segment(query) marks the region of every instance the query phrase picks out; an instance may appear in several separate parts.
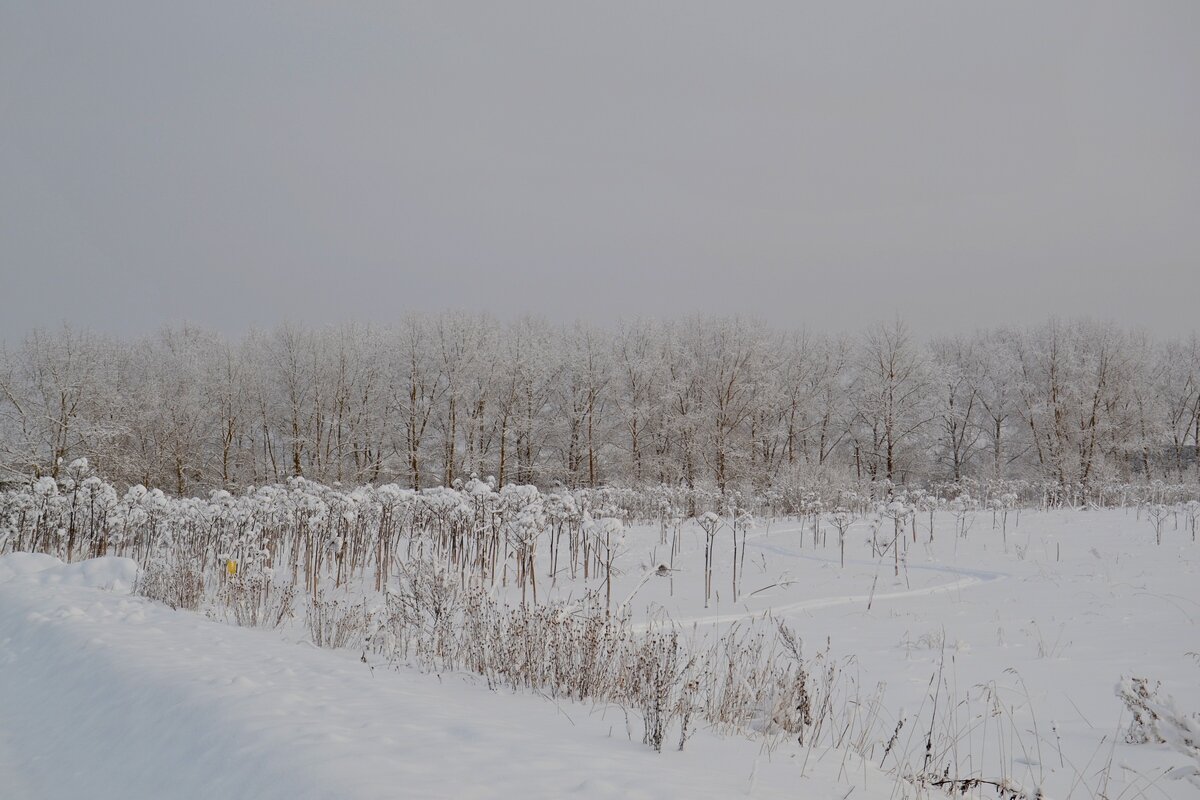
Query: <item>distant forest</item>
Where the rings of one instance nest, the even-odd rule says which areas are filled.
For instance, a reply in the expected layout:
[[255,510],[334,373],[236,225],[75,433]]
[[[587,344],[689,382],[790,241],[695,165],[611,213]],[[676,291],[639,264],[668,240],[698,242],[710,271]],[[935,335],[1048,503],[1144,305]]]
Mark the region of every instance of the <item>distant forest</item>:
[[490,474],[500,483],[579,486],[668,484],[754,491],[829,479],[925,484],[965,479],[1024,478],[1085,487],[1103,481],[1137,479],[1196,480],[1200,438],[1200,340],[1166,340],[1092,321],[1062,321],[919,342],[899,320],[845,337],[777,327],[747,319],[700,317],[671,322],[633,321],[606,327],[552,324],[534,317],[503,323],[482,315],[448,314],[403,317],[395,326],[281,327],[232,340],[194,327],[171,328],[143,338],[123,339],[66,328],[36,331],[0,351],[0,483],[57,475],[78,456],[118,483],[151,485],[187,494],[273,482],[298,474],[327,483],[393,482],[420,488]]

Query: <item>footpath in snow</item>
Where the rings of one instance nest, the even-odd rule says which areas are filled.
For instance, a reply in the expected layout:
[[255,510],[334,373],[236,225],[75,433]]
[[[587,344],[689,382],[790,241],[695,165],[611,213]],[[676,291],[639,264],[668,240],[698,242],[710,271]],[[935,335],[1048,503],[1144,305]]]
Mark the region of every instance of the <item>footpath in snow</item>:
[[0,796],[5,800],[219,798],[520,798],[593,797],[650,798],[809,797],[866,799],[892,797],[894,786],[884,775],[839,753],[814,753],[805,767],[800,753],[766,753],[758,743],[697,732],[685,752],[654,753],[640,742],[641,724],[619,710],[558,703],[537,696],[489,691],[469,675],[425,675],[366,666],[354,653],[325,651],[284,640],[278,633],[232,627],[128,595],[136,570],[132,561],[112,558],[64,566],[51,557],[18,554],[0,558]]

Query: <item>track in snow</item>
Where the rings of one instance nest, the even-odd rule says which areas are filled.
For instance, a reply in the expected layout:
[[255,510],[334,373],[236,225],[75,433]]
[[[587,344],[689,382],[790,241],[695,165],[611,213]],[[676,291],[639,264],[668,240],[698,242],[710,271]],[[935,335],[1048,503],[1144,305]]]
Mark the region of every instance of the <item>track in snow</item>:
[[[889,592],[821,597],[781,604],[762,609],[744,609],[743,611],[650,621],[633,626],[636,631],[643,632],[662,625],[720,625],[756,618],[785,616],[798,611],[812,610],[859,603],[873,603],[883,600],[896,600],[958,591],[981,584],[997,581],[1009,577],[1004,573],[947,566],[927,565],[907,565],[905,569],[946,573],[961,576],[956,580],[936,585]],[[766,552],[790,558],[834,564],[841,563],[837,559],[807,555],[788,548],[762,542],[762,535],[748,538],[747,545]],[[850,559],[845,564],[882,567],[883,561]],[[795,533],[801,529],[787,529],[776,533]]]

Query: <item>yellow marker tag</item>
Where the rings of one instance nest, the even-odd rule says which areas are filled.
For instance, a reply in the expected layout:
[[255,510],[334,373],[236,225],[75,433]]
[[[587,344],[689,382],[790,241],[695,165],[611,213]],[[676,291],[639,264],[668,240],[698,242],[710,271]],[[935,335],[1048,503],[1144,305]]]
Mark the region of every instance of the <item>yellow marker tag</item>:
[[238,567],[237,561],[232,559],[227,561],[227,575],[231,577],[236,576]]

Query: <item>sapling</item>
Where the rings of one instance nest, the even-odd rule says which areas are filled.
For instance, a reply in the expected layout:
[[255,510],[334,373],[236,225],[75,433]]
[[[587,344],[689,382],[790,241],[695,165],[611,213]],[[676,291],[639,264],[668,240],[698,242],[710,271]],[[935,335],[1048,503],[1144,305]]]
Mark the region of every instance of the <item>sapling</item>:
[[892,520],[894,532],[892,544],[894,552],[894,576],[899,577],[900,548],[901,534],[903,523],[908,517],[911,512],[910,507],[898,499],[886,504],[881,511],[882,515]]
[[721,524],[721,520],[718,515],[710,511],[698,518],[697,522],[705,533],[705,565],[704,569],[705,581],[705,608],[707,608],[711,597],[712,589],[713,547],[716,533]]
[[1161,545],[1162,541],[1162,528],[1163,524],[1170,512],[1168,508],[1161,504],[1153,504],[1147,510],[1147,516],[1154,529],[1157,545]]
[[972,503],[972,499],[968,493],[964,492],[953,500],[950,505],[954,515],[956,523],[956,535],[965,538],[970,525],[969,518]]
[[625,545],[624,527],[620,519],[613,517],[606,517],[592,530],[597,542],[597,551],[602,553],[601,559],[605,572],[605,582],[606,608],[611,609],[612,577],[614,573],[614,563]]
[[831,516],[831,522],[838,532],[839,549],[840,557],[840,566],[844,569],[845,561],[845,546],[846,534],[849,529],[854,523],[854,515],[847,509],[843,507],[839,507]]
[[[736,604],[738,597],[738,577],[744,565],[746,533],[754,524],[753,516],[746,512],[739,512],[735,508],[731,514],[732,519],[733,547],[732,578],[732,588],[733,600]],[[742,535],[740,557],[738,547],[738,534],[740,530]]]

